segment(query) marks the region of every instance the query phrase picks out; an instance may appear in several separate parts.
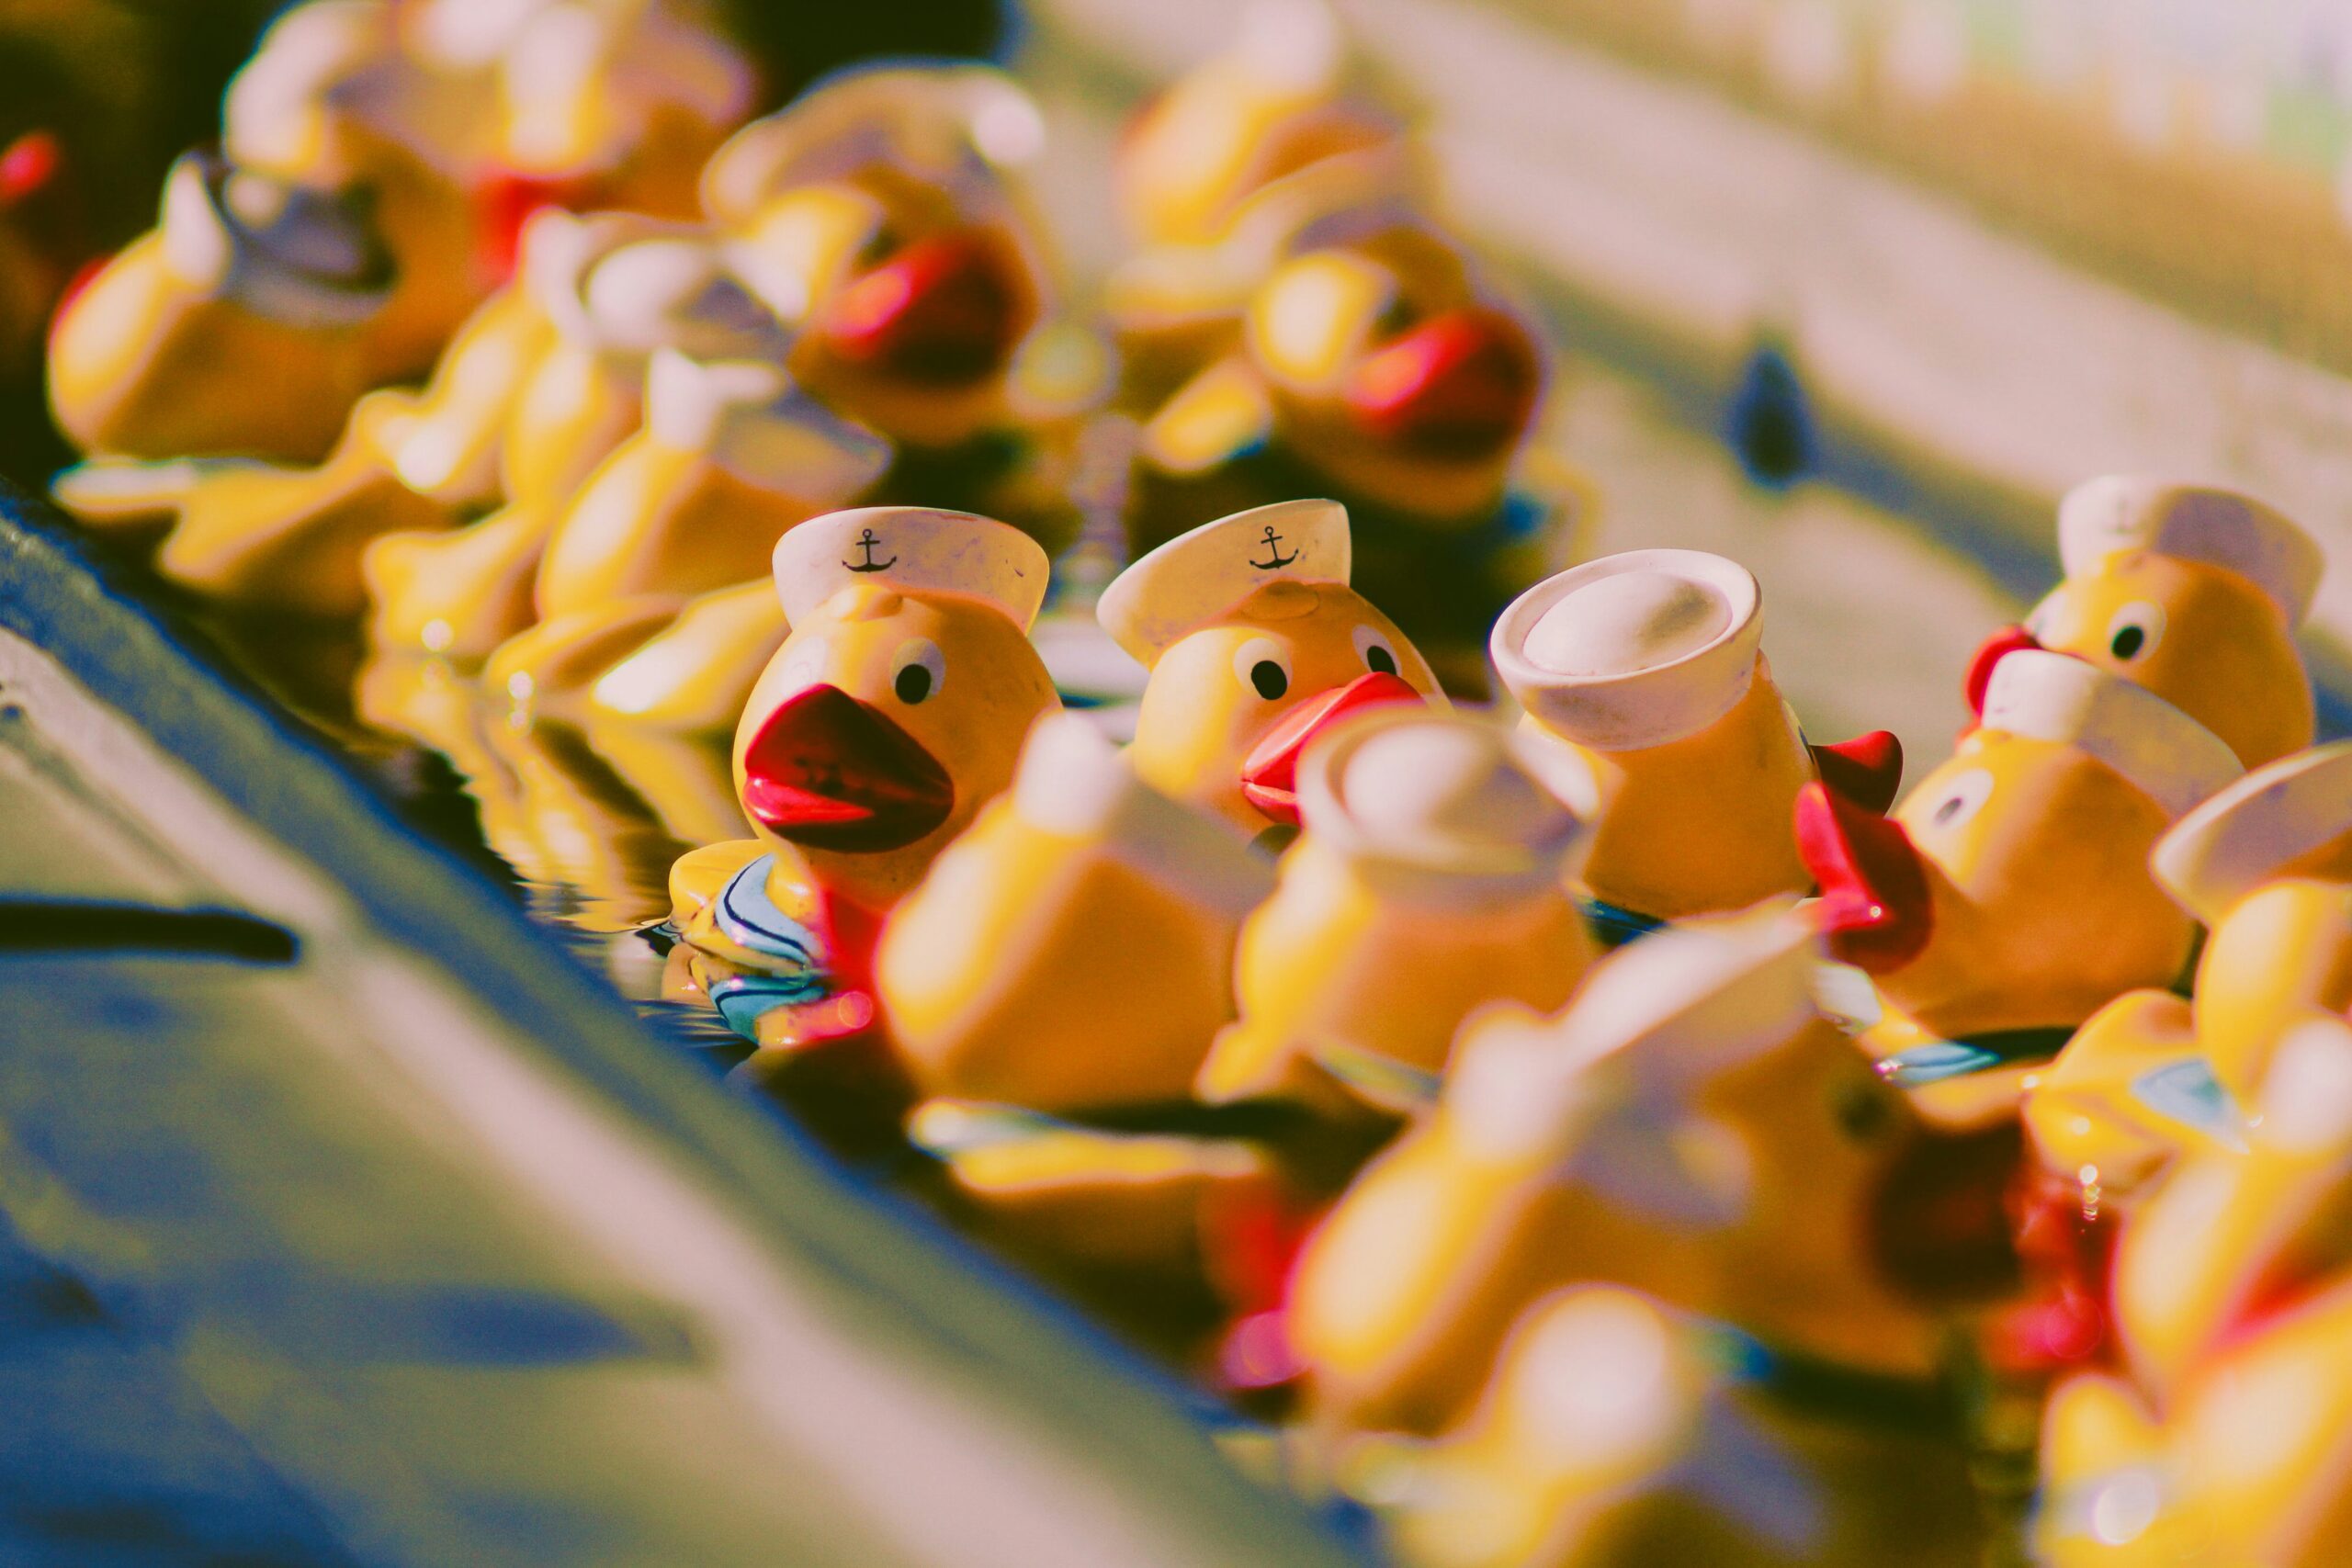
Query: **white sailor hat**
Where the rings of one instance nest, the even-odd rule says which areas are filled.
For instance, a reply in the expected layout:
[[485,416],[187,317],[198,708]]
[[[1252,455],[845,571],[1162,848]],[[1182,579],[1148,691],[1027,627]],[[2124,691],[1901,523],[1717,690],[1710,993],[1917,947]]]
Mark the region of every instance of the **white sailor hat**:
[[2325,563],[2321,549],[2301,527],[2265,503],[2234,491],[2145,476],[2117,475],[2095,479],[2073,489],[2061,502],[2058,528],[2062,563],[2068,577],[2093,574],[2108,556],[2123,550],[2139,550],[2222,567],[2250,580],[2279,608],[2290,627],[2299,626],[2308,613]]
[[1519,596],[1499,616],[1490,638],[1490,652],[1507,689],[1547,728],[1600,750],[1629,750],[1663,744],[1698,733],[1735,707],[1748,691],[1761,643],[1761,591],[1747,570],[1721,556],[1688,549],[1646,549],[1609,556],[1557,574]]
[[1593,1068],[1636,1047],[1645,1053],[1635,1077],[1654,1084],[1690,1081],[1785,1040],[1819,1015],[1813,987],[1823,954],[1819,935],[1786,899],[1734,916],[1677,923],[1615,952],[1595,966],[1564,1012],[1547,1020],[1505,1010],[1464,1033],[1443,1097],[1451,1115],[1475,1129],[1484,1146],[1503,1153],[1534,1148],[1571,1130],[1566,1111],[1579,1097],[1579,1084]]
[[2287,864],[2352,833],[2352,741],[2340,741],[2296,752],[2255,770],[2202,803],[2174,825],[2154,847],[2151,865],[2159,883],[2188,910],[2209,926],[2221,919],[2236,902]]
[[1352,546],[1345,508],[1332,500],[1297,500],[1250,509],[1197,527],[1160,546],[1130,565],[1104,590],[1096,607],[1099,623],[1125,651],[1148,667],[1173,642],[1226,615],[1271,581],[1349,584]]
[[2101,761],[2161,806],[2168,817],[2177,818],[2243,774],[2242,765],[2228,746],[2206,728],[2156,694],[2071,655],[2025,649],[2001,659],[1987,685],[1981,720],[1983,729],[2070,745]]
[[1499,890],[1557,886],[1566,858],[1583,835],[1586,825],[1538,781],[1509,732],[1491,723],[1416,705],[1368,709],[1314,742],[1300,765],[1298,794],[1303,825],[1309,839],[1351,860]]
[[843,588],[862,583],[881,585],[912,596],[948,595],[977,599],[995,607],[1025,631],[1035,620],[1046,590],[1050,562],[1042,547],[1025,534],[1003,523],[968,513],[910,506],[876,506],[834,512],[800,523],[784,533],[772,558],[778,593],[789,624],[796,625]]

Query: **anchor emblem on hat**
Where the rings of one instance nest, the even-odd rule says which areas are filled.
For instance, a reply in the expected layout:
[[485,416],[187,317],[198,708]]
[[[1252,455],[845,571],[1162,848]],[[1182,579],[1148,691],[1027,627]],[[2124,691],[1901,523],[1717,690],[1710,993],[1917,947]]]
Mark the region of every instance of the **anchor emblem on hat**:
[[860,536],[854,543],[864,553],[863,564],[844,561],[841,563],[853,572],[864,574],[883,571],[895,565],[898,558],[895,555],[886,561],[876,562],[874,558],[876,551],[883,543],[870,526],[863,530]]
[[1288,566],[1299,558],[1297,551],[1286,557],[1280,552],[1279,545],[1283,537],[1271,524],[1265,525],[1262,541],[1268,551],[1268,558],[1263,560],[1250,559],[1248,564],[1259,570],[1273,570]]

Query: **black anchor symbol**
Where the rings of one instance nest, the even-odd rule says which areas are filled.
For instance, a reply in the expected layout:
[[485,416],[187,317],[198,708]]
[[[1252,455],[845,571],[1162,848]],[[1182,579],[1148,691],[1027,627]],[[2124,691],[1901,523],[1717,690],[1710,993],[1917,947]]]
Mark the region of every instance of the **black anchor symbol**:
[[895,555],[888,560],[876,563],[874,558],[875,551],[882,543],[873,530],[869,527],[863,530],[861,536],[855,543],[864,552],[864,564],[842,563],[851,571],[858,573],[870,573],[883,571],[895,565],[898,558]]
[[1278,534],[1271,524],[1264,527],[1263,541],[1268,548],[1269,558],[1263,561],[1252,559],[1249,562],[1255,570],[1278,570],[1295,562],[1298,558],[1297,551],[1286,557],[1279,551],[1279,544],[1283,536]]

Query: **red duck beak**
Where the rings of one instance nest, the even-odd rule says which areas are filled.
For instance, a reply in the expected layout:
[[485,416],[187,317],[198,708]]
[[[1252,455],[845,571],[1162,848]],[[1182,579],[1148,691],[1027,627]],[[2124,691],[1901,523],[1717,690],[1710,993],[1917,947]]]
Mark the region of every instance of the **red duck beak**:
[[1813,909],[1815,920],[1836,957],[1878,976],[1900,969],[1917,957],[1932,935],[1934,912],[1923,859],[1898,821],[1868,812],[1816,782],[1800,791],[1795,808],[1796,842],[1802,860],[1819,884],[1822,897]]
[[847,286],[827,310],[820,332],[842,357],[917,381],[942,383],[967,382],[1001,367],[1010,355],[1020,326],[1019,288],[1008,273],[1001,247],[977,232],[939,234],[915,243]]
[[51,186],[63,164],[63,147],[55,133],[43,128],[27,131],[0,150],[0,211],[24,204]]
[[1242,794],[1252,806],[1276,824],[1296,827],[1299,821],[1295,773],[1299,758],[1314,740],[1348,716],[1369,707],[1405,702],[1423,702],[1422,694],[1396,675],[1372,671],[1341,687],[1329,690],[1303,702],[1283,716],[1245,758],[1241,770]]
[[2008,626],[1996,630],[1978,648],[1973,656],[1964,681],[1964,694],[1971,713],[1981,719],[1986,690],[1995,669],[2000,660],[2011,652],[2039,649],[2041,645],[2033,634],[2021,626]]
[[1344,400],[1354,418],[1376,438],[1435,457],[1473,458],[1490,456],[1519,436],[1532,414],[1541,374],[1534,349],[1520,324],[1497,310],[1472,308],[1441,313],[1365,356],[1350,378]]
[[1832,793],[1872,814],[1883,816],[1894,803],[1899,789],[1904,761],[1901,742],[1891,731],[1873,731],[1837,744],[1810,746],[1820,781]]
[[807,847],[851,852],[880,852],[913,843],[944,824],[955,807],[955,785],[940,763],[914,739],[880,711],[830,684],[817,684],[795,694],[768,716],[745,753],[743,805],[755,820],[781,837]]

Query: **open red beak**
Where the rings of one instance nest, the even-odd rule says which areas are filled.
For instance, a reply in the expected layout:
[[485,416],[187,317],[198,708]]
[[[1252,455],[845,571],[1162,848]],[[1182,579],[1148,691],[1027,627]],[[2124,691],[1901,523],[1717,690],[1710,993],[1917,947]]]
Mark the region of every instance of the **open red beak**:
[[1834,794],[1871,813],[1883,815],[1894,803],[1899,789],[1904,761],[1901,742],[1891,731],[1873,731],[1837,744],[1810,746],[1820,781]]
[[1996,665],[2009,653],[2041,647],[2033,634],[2021,626],[2013,625],[1997,629],[1977,649],[1973,656],[1965,676],[1964,695],[1972,714],[1981,718],[1986,691]]
[[1877,976],[1899,969],[1917,956],[1933,932],[1933,908],[1923,860],[1899,822],[1864,810],[1816,782],[1802,788],[1795,807],[1796,843],[1802,859],[1820,886],[1821,897],[1813,912],[1836,957]]
[[1517,438],[1532,414],[1541,373],[1533,347],[1518,323],[1497,310],[1466,307],[1433,317],[1364,357],[1350,379],[1344,399],[1354,418],[1378,438],[1434,457],[1475,458],[1489,456]]
[[842,357],[917,381],[947,383],[968,381],[1001,367],[1009,356],[1020,327],[1019,292],[1000,246],[979,233],[956,231],[918,241],[846,287],[828,309],[820,330]]
[[830,684],[815,684],[778,706],[764,723],[745,753],[744,805],[755,820],[785,839],[812,848],[854,852],[879,852],[910,844],[940,827],[955,807],[955,786],[942,766],[919,742],[880,711]]
[[1299,758],[1314,740],[1346,716],[1368,707],[1396,703],[1423,701],[1422,694],[1396,675],[1372,671],[1341,687],[1331,689],[1302,702],[1283,716],[1245,758],[1242,767],[1242,795],[1252,806],[1276,824],[1295,827],[1299,822],[1295,777]]

